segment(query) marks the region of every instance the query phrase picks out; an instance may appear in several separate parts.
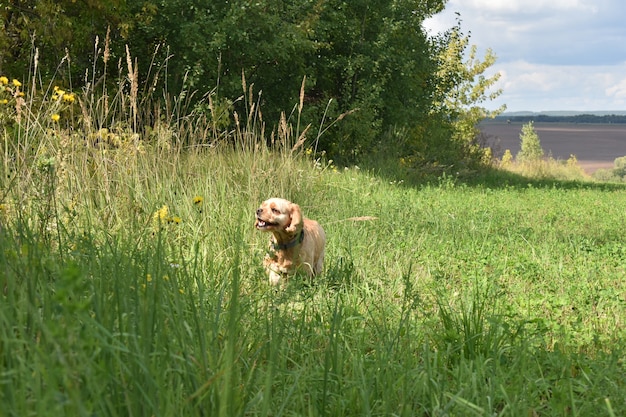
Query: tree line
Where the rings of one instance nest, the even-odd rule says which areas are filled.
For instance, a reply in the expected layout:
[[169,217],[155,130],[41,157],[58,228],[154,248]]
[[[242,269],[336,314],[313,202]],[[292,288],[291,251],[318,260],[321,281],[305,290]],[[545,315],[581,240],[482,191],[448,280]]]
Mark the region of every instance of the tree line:
[[[424,20],[443,10],[447,0],[223,0],[7,0],[0,8],[4,29],[0,34],[0,73],[19,78],[32,77],[34,57],[40,80],[59,79],[76,88],[99,79],[87,80],[86,70],[104,73],[107,59],[123,73],[127,51],[131,54],[143,94],[152,94],[152,100],[166,100],[168,96],[188,92],[189,107],[196,111],[206,110],[208,96],[230,115],[246,104],[242,99],[254,88],[266,121],[276,124],[281,113],[291,114],[301,100],[300,94],[303,81],[305,93],[301,110],[302,123],[320,124],[320,120],[341,120],[319,138],[319,147],[339,163],[352,163],[376,151],[420,165],[474,164],[482,159],[482,151],[476,142],[476,125],[482,118],[499,114],[484,109],[481,104],[496,97],[500,92],[491,90],[499,76],[485,77],[483,72],[496,61],[490,50],[480,59],[461,28],[461,21],[444,33],[431,35],[423,27]],[[232,118],[226,116],[222,123],[233,124]]]
[[626,124],[626,115],[618,115],[614,114],[606,115],[582,114],[578,115],[563,116],[557,115],[543,115],[538,115],[510,116],[504,115],[498,116],[498,119],[513,122],[529,123],[530,122],[557,123],[570,123],[593,124]]

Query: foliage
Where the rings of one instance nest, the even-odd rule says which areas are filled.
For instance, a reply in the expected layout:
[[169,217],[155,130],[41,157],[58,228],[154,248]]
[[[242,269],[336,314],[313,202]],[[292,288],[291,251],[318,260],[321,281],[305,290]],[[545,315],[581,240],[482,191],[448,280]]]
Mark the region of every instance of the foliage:
[[[72,0],[7,0],[5,5],[0,5],[0,17],[3,23],[3,30],[0,34],[0,73],[11,74],[15,77],[29,73],[28,68],[33,69],[33,65],[37,66],[36,71],[30,71],[31,75],[38,72],[47,83],[54,77],[74,80],[78,87],[83,81],[85,68],[90,68],[96,36],[104,37],[108,26],[118,29],[113,32],[116,38],[121,34],[125,19],[125,2],[118,0],[108,0],[100,1],[90,0],[79,2]],[[71,65],[59,66],[65,60],[71,60]]]
[[546,158],[524,159],[514,159],[510,150],[506,149],[501,159],[498,163],[498,167],[506,171],[515,173],[529,178],[540,179],[555,179],[571,181],[589,181],[591,178],[582,168],[579,164],[576,155],[571,155],[566,161],[556,160],[551,157]]
[[550,157],[532,161],[527,161],[521,162],[510,159],[507,161],[505,158],[506,152],[498,166],[507,171],[512,172],[525,177],[537,179],[555,179],[573,181],[588,181],[592,179],[577,162],[575,158],[570,158],[566,161],[556,160]]
[[626,156],[621,156],[623,157],[619,157],[614,160],[614,166],[613,170],[614,174],[620,177],[626,177]]
[[539,160],[543,157],[544,153],[543,149],[542,149],[539,137],[534,128],[533,122],[530,122],[523,125],[520,134],[520,150],[515,158],[520,162],[531,162]]
[[[488,110],[480,106],[481,103],[495,99],[502,93],[501,89],[490,91],[500,78],[500,74],[496,73],[490,77],[484,76],[485,71],[495,63],[496,57],[492,50],[488,49],[482,60],[477,57],[477,47],[473,45],[469,47],[470,37],[462,34],[459,22],[447,35],[443,47],[438,56],[439,62],[437,73],[439,81],[434,112],[443,112],[451,117],[454,131],[453,139],[470,144],[478,136],[479,130],[476,125],[482,120],[488,118],[494,118],[505,110],[505,106],[495,110]],[[469,50],[467,60],[463,61],[468,46]]]
[[352,2],[334,1],[328,3],[320,17],[318,31],[322,44],[327,46],[319,55],[320,69],[329,69],[315,72],[317,81],[311,90],[313,97],[320,97],[323,103],[331,99],[337,100],[337,106],[332,116],[354,108],[359,109],[335,128],[335,134],[322,144],[343,163],[352,162],[368,154],[374,145],[389,146],[380,135],[395,127],[413,126],[425,120],[430,107],[435,67],[430,44],[421,24],[425,18],[441,10],[443,2],[428,2],[400,1]]
[[501,166],[505,167],[511,164],[513,160],[513,158],[512,154],[509,149],[506,149],[502,157],[500,162],[501,164]]
[[436,59],[435,85],[432,102],[428,114],[428,121],[422,120],[411,126],[410,139],[412,146],[406,150],[412,151],[411,160],[418,165],[436,165],[454,167],[457,172],[464,169],[473,168],[484,163],[489,163],[490,158],[481,142],[478,124],[482,119],[495,117],[505,110],[505,106],[490,111],[480,105],[485,102],[494,99],[501,94],[501,90],[490,91],[500,78],[499,72],[489,77],[484,75],[485,71],[495,63],[496,58],[492,51],[488,49],[482,60],[477,57],[477,48],[469,44],[469,35],[462,35],[460,19],[456,26],[432,41]]
[[[498,77],[485,78],[481,73],[495,61],[490,51],[482,62],[475,57],[476,50],[471,48],[468,62],[461,62],[469,39],[461,35],[460,25],[438,39],[430,39],[422,27],[423,20],[443,10],[446,0],[354,1],[331,0],[321,1],[257,1],[201,2],[197,0],[77,2],[73,1],[41,2],[13,0],[10,7],[1,8],[5,30],[0,36],[0,72],[17,76],[35,65],[44,86],[57,74],[66,88],[100,88],[104,82],[115,82],[107,76],[106,61],[116,63],[119,76],[130,66],[138,101],[151,104],[140,108],[134,122],[151,128],[162,112],[170,116],[169,102],[177,100],[180,112],[209,117],[225,131],[234,128],[233,112],[243,115],[262,104],[259,123],[269,122],[270,130],[276,131],[283,111],[289,121],[298,105],[298,126],[312,126],[307,146],[324,152],[341,164],[351,164],[368,156],[372,149],[381,149],[412,161],[450,165],[459,159],[480,160],[482,156],[472,127],[480,118],[491,115],[478,105],[497,94],[486,93]],[[398,141],[395,132],[408,132],[409,137]],[[260,94],[255,103],[251,99],[252,86]],[[304,78],[304,110],[299,95]],[[88,67],[91,77],[84,75]]]
[[626,182],[626,156],[615,158],[614,163],[614,167],[611,169],[600,169],[593,173],[593,177],[599,181],[612,182]]

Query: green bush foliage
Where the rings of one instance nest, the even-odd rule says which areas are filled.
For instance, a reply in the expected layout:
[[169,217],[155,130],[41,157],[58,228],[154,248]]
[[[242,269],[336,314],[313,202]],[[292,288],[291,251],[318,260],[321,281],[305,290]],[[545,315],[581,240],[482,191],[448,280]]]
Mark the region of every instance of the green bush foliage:
[[540,160],[544,154],[539,137],[534,128],[533,122],[532,121],[523,125],[520,135],[521,150],[517,153],[516,159],[520,162],[532,162]]
[[[490,114],[478,105],[494,96],[487,93],[498,77],[484,78],[481,73],[496,60],[490,51],[482,62],[475,57],[475,49],[470,50],[470,60],[463,61],[469,43],[458,25],[442,35],[430,36],[422,26],[425,19],[443,10],[446,1],[341,1],[265,0],[255,1],[201,2],[197,0],[147,1],[11,1],[12,7],[0,9],[5,30],[0,36],[0,73],[26,81],[34,66],[45,84],[54,78],[66,80],[65,87],[97,89],[113,78],[106,76],[106,60],[111,62],[121,76],[128,68],[140,101],[147,104],[135,114],[138,126],[153,126],[160,113],[170,111],[169,102],[174,96],[183,112],[216,118],[213,104],[240,115],[248,113],[252,108],[251,91],[259,94],[253,105],[264,108],[260,121],[276,131],[282,112],[289,119],[299,104],[298,118],[302,127],[312,125],[308,144],[341,164],[353,164],[375,150],[384,150],[415,165],[453,165],[460,159],[481,160],[482,154],[475,142],[475,123]],[[232,129],[237,121],[221,115],[218,125]],[[391,131],[405,132],[400,141],[389,140]],[[304,79],[304,97],[300,87]]]
[[626,156],[615,158],[614,163],[614,167],[611,169],[598,169],[593,175],[594,178],[599,181],[610,182],[626,182]]

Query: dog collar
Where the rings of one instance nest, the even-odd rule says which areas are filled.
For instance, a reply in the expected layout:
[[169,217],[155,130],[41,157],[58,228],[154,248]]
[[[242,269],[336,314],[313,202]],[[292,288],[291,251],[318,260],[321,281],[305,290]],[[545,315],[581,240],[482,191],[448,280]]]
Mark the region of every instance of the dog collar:
[[304,239],[304,230],[302,230],[299,236],[297,236],[292,240],[289,242],[283,244],[279,244],[274,242],[272,244],[273,249],[277,251],[278,250],[285,250],[293,247],[297,245],[302,243]]

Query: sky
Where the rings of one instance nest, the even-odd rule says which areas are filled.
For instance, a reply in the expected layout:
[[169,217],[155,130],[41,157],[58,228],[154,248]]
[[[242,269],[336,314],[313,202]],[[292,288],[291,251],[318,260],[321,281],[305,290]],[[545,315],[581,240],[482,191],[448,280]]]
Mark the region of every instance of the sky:
[[507,105],[507,112],[524,111],[626,111],[626,0],[449,0],[444,11],[425,22],[426,29],[433,34],[453,27],[460,12],[462,32],[470,34],[470,44],[477,46],[480,58],[489,47],[499,59],[485,74],[501,73],[501,78],[497,86],[503,89],[503,94],[496,100],[482,105],[492,110],[503,104]]

